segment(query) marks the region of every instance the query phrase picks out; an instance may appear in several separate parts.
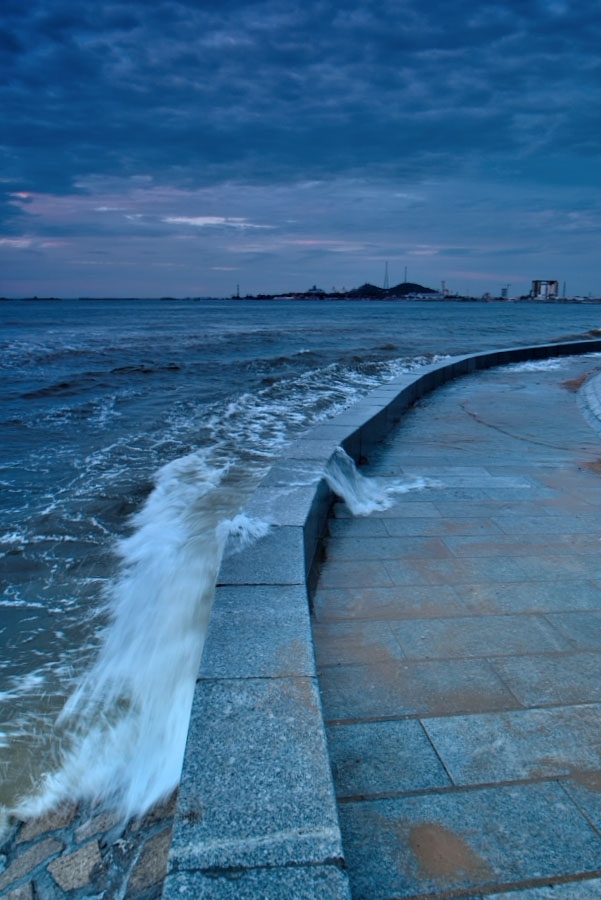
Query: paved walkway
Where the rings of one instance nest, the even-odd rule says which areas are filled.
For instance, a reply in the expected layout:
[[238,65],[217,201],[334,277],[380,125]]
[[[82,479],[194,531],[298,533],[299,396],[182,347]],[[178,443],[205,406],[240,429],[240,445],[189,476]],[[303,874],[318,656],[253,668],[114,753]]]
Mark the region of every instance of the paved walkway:
[[400,497],[394,507],[365,518],[352,518],[342,503],[336,505],[326,546],[327,557],[314,598],[314,635],[344,846],[354,900],[415,897],[521,900],[591,900],[601,897],[601,439],[582,413],[581,377],[599,369],[599,358],[583,357],[559,361],[556,368],[525,366],[494,369],[452,382],[419,403],[364,471],[387,480],[420,474],[439,483]]

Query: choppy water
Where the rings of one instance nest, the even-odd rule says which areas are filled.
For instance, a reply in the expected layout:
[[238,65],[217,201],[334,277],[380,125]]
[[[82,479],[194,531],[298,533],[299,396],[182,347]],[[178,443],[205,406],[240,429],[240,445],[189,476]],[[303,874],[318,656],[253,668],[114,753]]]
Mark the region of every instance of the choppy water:
[[119,806],[126,813],[139,812],[177,783],[193,688],[221,549],[231,521],[238,531],[249,526],[237,517],[247,496],[285,445],[302,430],[348,406],[373,387],[440,356],[581,335],[601,324],[601,309],[595,306],[409,302],[165,301],[0,302],[0,488],[0,631],[4,649],[0,665],[0,803],[11,806],[44,785],[44,801],[58,796],[94,796]]

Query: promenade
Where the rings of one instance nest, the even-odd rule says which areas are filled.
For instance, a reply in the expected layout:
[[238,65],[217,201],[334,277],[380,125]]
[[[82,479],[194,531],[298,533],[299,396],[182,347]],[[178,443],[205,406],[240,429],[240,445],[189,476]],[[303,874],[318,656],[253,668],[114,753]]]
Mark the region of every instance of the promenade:
[[600,359],[589,356],[495,368],[453,381],[419,401],[361,471],[389,483],[418,476],[431,480],[425,488],[398,496],[392,508],[356,518],[338,501],[329,522],[324,562],[313,598],[313,636],[346,864],[353,900],[388,900],[392,898],[449,898],[511,900],[593,900],[601,897],[601,451],[598,377],[580,389],[583,378],[597,372]]

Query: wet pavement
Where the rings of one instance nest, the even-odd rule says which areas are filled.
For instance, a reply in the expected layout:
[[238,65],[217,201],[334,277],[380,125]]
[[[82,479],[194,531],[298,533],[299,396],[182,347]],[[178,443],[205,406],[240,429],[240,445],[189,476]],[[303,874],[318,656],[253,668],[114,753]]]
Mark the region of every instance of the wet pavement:
[[313,627],[322,696],[346,861],[354,900],[431,897],[510,900],[590,900],[601,895],[601,449],[599,357],[589,356],[491,369],[456,380],[419,402],[362,471],[383,480],[424,475],[430,481],[424,489],[399,496],[394,507],[355,519],[341,502],[335,505],[325,546],[326,557],[313,600]]

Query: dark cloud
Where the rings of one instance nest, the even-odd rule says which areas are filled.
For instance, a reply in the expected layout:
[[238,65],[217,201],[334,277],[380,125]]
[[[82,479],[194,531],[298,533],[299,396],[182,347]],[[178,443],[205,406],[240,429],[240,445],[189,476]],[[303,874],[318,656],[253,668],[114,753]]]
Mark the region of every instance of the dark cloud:
[[433,0],[425,7],[416,0],[350,3],[343,8],[317,0],[292,6],[280,0],[204,4],[41,2],[7,4],[0,46],[7,60],[1,99],[4,120],[11,124],[2,142],[6,175],[33,188],[62,191],[89,173],[131,174],[148,171],[157,178],[199,184],[215,180],[320,177],[368,171],[375,176],[451,172],[486,156],[502,161],[530,154],[598,154],[601,139],[598,47],[601,41],[600,6],[593,0],[529,0],[486,4]]

